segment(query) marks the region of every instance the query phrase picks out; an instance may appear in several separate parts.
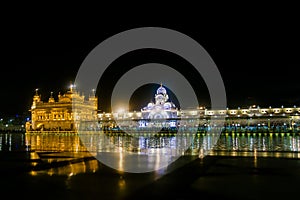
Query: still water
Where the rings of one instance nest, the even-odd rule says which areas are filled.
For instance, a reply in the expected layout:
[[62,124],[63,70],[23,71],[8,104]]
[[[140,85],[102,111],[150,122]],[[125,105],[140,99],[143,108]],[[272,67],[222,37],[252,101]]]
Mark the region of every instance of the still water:
[[191,151],[185,151],[185,155],[191,154],[202,148],[211,149],[214,151],[224,151],[229,152],[233,151],[244,152],[300,152],[300,136],[295,134],[288,135],[284,134],[280,134],[266,135],[262,134],[250,135],[245,134],[235,135],[208,136],[187,134],[178,136],[161,136],[141,135],[133,137],[129,135],[112,135],[108,136],[85,134],[76,135],[68,134],[36,134],[14,133],[0,133],[0,151],[4,152],[9,151],[27,151],[50,152],[74,152],[97,151],[104,148],[109,148],[114,149],[117,147],[129,151],[138,151],[142,152],[151,149],[163,148],[167,147],[172,148],[176,148],[180,147],[185,150],[188,149]]
[[[247,192],[255,197],[260,196],[267,200],[273,193],[272,199],[277,199],[278,193],[271,192],[277,185],[282,193],[281,200],[292,191],[297,192],[298,174],[300,153],[300,135],[277,134],[271,135],[222,135],[218,138],[211,136],[186,134],[178,136],[167,136],[155,137],[146,134],[133,137],[126,135],[94,135],[88,134],[79,136],[67,134],[42,134],[0,133],[0,169],[4,170],[0,183],[4,193],[11,195],[18,191],[23,195],[39,199],[46,195],[52,199],[80,199],[88,197],[104,199],[123,199],[131,195],[138,198],[127,198],[136,199],[144,198],[147,193],[159,192],[165,196],[182,194],[187,195],[190,190],[182,191],[187,186],[200,188],[197,193],[202,195],[203,188],[212,191],[211,195],[216,193],[230,197],[242,198]],[[150,153],[160,149],[182,150],[187,147],[191,150],[184,151],[185,155],[198,155],[201,149],[213,148],[209,155],[231,156],[229,157],[221,157],[208,156],[209,159],[204,161],[202,169],[201,159],[198,165],[188,165],[179,173],[169,176],[164,176],[166,171],[154,171],[154,173],[135,174],[117,173],[101,164],[97,159],[93,159],[93,152],[105,152],[116,153],[117,162],[122,168],[126,159],[124,152]],[[211,172],[202,177],[200,171],[212,163]],[[166,177],[163,182],[167,180],[167,184],[150,185],[161,178]],[[298,158],[296,159],[269,159],[265,157]],[[268,180],[273,177],[272,181],[282,183],[274,185]],[[236,156],[244,156],[249,158],[241,159]],[[19,157],[26,154],[26,159]],[[267,174],[260,176],[258,172]],[[175,183],[180,185],[174,189]],[[284,166],[292,167],[286,170]],[[136,193],[140,188],[142,192]],[[217,165],[212,164],[217,160]],[[143,188],[148,188],[145,193]],[[261,190],[266,187],[270,189]],[[23,170],[24,174],[19,172]]]
[[[155,136],[144,134],[133,137],[128,135],[83,134],[79,135],[46,133],[42,134],[8,133],[0,133],[0,170],[2,174],[0,183],[2,195],[6,194],[12,197],[17,193],[23,197],[57,199],[127,199],[140,199],[153,194],[165,197],[156,199],[166,199],[174,197],[184,199],[191,196],[189,191],[196,191],[202,199],[212,199],[203,197],[203,191],[208,191],[210,196],[218,195],[228,197],[222,199],[236,199],[245,198],[246,193],[250,199],[283,199],[297,194],[297,188],[299,181],[300,135],[279,134],[267,135],[262,134],[250,135],[245,134],[235,135],[198,135],[188,134],[172,136]],[[177,155],[182,153],[188,156],[182,156],[179,160],[184,164],[193,162],[192,157],[197,157],[201,152],[212,148],[205,160],[198,160],[191,165],[186,165],[178,171],[157,170],[152,173],[125,173],[121,170],[127,167],[125,161],[132,155],[125,152],[132,152],[141,155],[148,155],[143,162],[147,161],[151,167],[168,162],[170,157],[165,155]],[[110,153],[110,161],[116,158],[116,162],[111,164],[117,166],[119,171],[112,170],[93,157],[99,153]],[[295,159],[280,159],[282,158],[297,158]],[[208,165],[210,170],[206,171]]]
[[[72,183],[70,178],[80,174],[92,174],[97,173],[103,174],[108,170],[107,166],[118,171],[118,176],[114,187],[119,189],[121,194],[126,186],[125,182],[136,181],[141,179],[124,179],[123,175],[124,171],[139,170],[131,167],[138,165],[144,170],[150,171],[155,168],[155,172],[146,179],[150,181],[156,180],[169,172],[163,167],[168,165],[174,161],[174,155],[186,155],[187,160],[184,164],[192,161],[200,156],[203,150],[213,149],[205,155],[216,156],[229,156],[232,158],[238,156],[249,157],[254,167],[258,166],[257,158],[277,157],[282,158],[300,158],[300,136],[295,134],[288,135],[284,134],[265,135],[263,134],[249,135],[245,134],[235,135],[221,135],[219,138],[212,135],[200,135],[188,134],[172,136],[154,136],[145,134],[133,137],[129,135],[81,134],[82,135],[62,134],[55,134],[51,133],[43,134],[7,133],[0,133],[0,152],[2,165],[5,169],[17,169],[13,172],[20,170],[27,169],[26,173],[33,177],[42,177],[49,181],[48,177],[59,175],[67,178],[64,183],[66,188]],[[22,156],[19,162],[19,154],[26,154],[26,159]],[[132,155],[138,155],[136,161]],[[109,160],[100,160],[106,156]],[[6,157],[12,157],[11,161]],[[111,172],[107,174],[117,174]],[[100,159],[96,157],[100,155]],[[106,181],[103,185],[107,185]]]

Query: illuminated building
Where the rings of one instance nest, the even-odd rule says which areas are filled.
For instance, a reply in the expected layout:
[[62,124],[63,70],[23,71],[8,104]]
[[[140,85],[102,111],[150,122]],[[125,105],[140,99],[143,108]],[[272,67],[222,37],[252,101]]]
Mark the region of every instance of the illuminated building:
[[[31,114],[31,121],[26,123],[26,131],[76,131],[77,127],[76,120],[96,120],[97,116],[98,100],[94,93],[90,95],[87,100],[84,95],[80,95],[75,89],[75,85],[71,85],[69,90],[64,94],[58,94],[58,99],[59,100],[55,101],[52,92],[50,97],[47,102],[42,101],[37,89],[35,94],[33,98],[33,102],[30,110]],[[73,102],[76,102],[76,113],[72,108]],[[77,119],[74,119],[76,115]]]
[[[291,107],[263,108],[257,105],[253,105],[247,108],[242,108],[208,109],[204,107],[200,107],[193,109],[178,109],[169,99],[166,89],[161,85],[157,90],[154,97],[155,101],[149,103],[139,111],[126,111],[121,109],[117,112],[105,113],[97,113],[98,99],[93,92],[87,99],[76,91],[73,86],[63,95],[59,94],[56,102],[52,94],[47,102],[43,102],[37,90],[33,98],[33,102],[31,108],[31,121],[26,123],[26,131],[77,131],[79,126],[79,121],[83,130],[97,130],[105,128],[114,128],[118,126],[122,128],[131,127],[141,128],[148,127],[175,127],[179,126],[207,130],[214,126],[224,128],[229,131],[250,130],[286,131],[288,130],[299,131],[300,126],[300,108],[296,106]],[[76,111],[72,109],[72,104],[76,101]],[[93,122],[100,122],[96,124]]]
[[[162,127],[170,127],[175,126],[174,121],[177,126],[180,122],[180,126],[187,126],[191,128],[201,128],[208,130],[213,126],[223,127],[227,130],[234,131],[245,130],[249,131],[253,130],[286,131],[290,130],[299,131],[300,126],[300,107],[295,106],[291,107],[285,107],[283,106],[275,108],[270,107],[268,108],[262,108],[257,105],[253,105],[247,108],[240,108],[240,107],[231,109],[227,108],[223,109],[208,109],[204,107],[200,107],[193,109],[177,109],[173,103],[168,101],[168,96],[165,88],[161,85],[157,90],[155,96],[155,102],[150,102],[147,106],[142,108],[141,111],[127,112],[98,113],[98,118],[102,127],[110,127],[112,128],[120,125],[124,127],[124,125],[134,127],[152,127],[150,122],[159,119],[165,119],[167,123]],[[113,120],[118,120],[116,125]],[[224,117],[225,119],[225,125],[224,122]]]
[[[142,115],[142,119],[146,119],[145,120],[141,120],[139,121],[139,125],[140,127],[153,126],[154,124],[149,121],[146,120],[148,119],[155,119],[153,120],[162,119],[173,119],[177,118],[177,114],[178,110],[175,105],[174,103],[168,101],[169,99],[166,89],[162,85],[157,89],[154,99],[155,97],[155,102],[149,102],[146,107],[142,108],[141,111]],[[176,121],[174,120],[168,120],[168,126],[173,127],[177,126],[175,125]]]

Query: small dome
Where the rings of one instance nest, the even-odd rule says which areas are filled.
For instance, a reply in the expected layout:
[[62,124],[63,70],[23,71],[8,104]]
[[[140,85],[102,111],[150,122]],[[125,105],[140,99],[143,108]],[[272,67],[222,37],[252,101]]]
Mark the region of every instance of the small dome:
[[167,93],[166,89],[162,86],[160,86],[157,90],[157,94],[166,94]]
[[60,98],[59,101],[60,102],[66,102],[70,103],[72,99],[73,98],[71,98],[64,96]]
[[154,104],[150,102],[149,104],[148,102],[147,108],[150,109],[152,108]]
[[171,104],[172,103],[168,102],[164,104],[164,109],[170,109],[171,108]]

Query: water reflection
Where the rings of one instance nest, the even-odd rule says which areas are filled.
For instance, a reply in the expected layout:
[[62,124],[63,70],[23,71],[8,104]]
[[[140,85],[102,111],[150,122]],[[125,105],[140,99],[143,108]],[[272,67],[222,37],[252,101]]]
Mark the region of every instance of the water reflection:
[[88,151],[100,161],[118,170],[123,171],[141,168],[149,170],[153,169],[158,170],[169,164],[182,155],[197,155],[201,158],[207,155],[245,156],[262,157],[275,157],[300,158],[300,136],[295,134],[227,134],[219,136],[218,134],[193,134],[163,135],[142,134],[138,135],[114,134],[107,135],[105,134],[90,134],[80,134],[80,139],[78,135],[51,135],[46,136],[34,135],[30,135],[25,139],[31,146],[31,148],[37,151],[48,151],[52,150],[59,151],[68,151],[73,152]]
[[86,151],[86,150],[85,146],[81,145],[80,141],[80,137],[77,135],[54,134],[53,134],[26,134],[25,137],[25,146],[30,146],[31,150],[38,151],[56,151],[73,152],[77,152]]
[[82,173],[93,173],[97,171],[99,167],[98,161],[96,160],[90,160],[88,161],[75,163],[71,163],[71,164],[56,168],[52,168],[48,170],[47,169],[47,174],[50,175],[63,175],[67,174],[69,176],[73,176]]
[[70,134],[38,134],[2,133],[0,136],[0,151],[24,151],[29,149],[33,151],[44,152],[84,152],[88,151],[93,152],[110,152],[121,151],[138,152],[141,154],[156,152],[155,149],[159,149],[164,153],[169,153],[176,152],[185,155],[191,155],[198,154],[201,149],[207,150],[212,149],[216,151],[232,151],[251,152],[255,151],[264,152],[299,152],[300,148],[300,136],[298,135],[275,134],[271,135],[259,134],[222,135],[220,136],[213,134],[202,135],[198,134],[190,134],[170,135],[172,136],[165,135],[161,136],[146,134],[136,136],[117,134],[106,135],[104,134],[82,134],[78,135]]
[[218,141],[213,150],[236,151],[242,151],[251,152],[255,151],[272,152],[276,151],[277,152],[298,152],[300,148],[300,135],[284,135],[278,134],[274,135],[264,135],[261,134],[257,135],[242,135],[238,136],[236,135],[231,135],[221,136]]
[[25,134],[17,133],[0,133],[0,151],[20,151],[24,150],[24,142]]
[[[254,164],[257,157],[273,157],[300,158],[300,136],[293,134],[273,134],[269,135],[263,134],[230,134],[218,136],[218,134],[189,134],[167,135],[160,135],[142,134],[133,136],[124,134],[112,134],[108,135],[103,133],[97,134],[91,134],[89,133],[77,135],[71,134],[34,134],[6,133],[0,135],[0,152],[30,152],[31,166],[35,167],[40,164],[39,159],[43,163],[47,163],[54,166],[43,170],[36,170],[30,171],[31,175],[37,175],[40,173],[51,175],[55,174],[72,176],[79,173],[94,172],[99,170],[99,161],[113,167],[121,172],[124,171],[139,168],[151,170],[154,169],[160,174],[164,174],[165,170],[163,167],[168,165],[182,155],[195,155],[202,158],[206,155],[233,156],[250,156],[254,158]],[[120,186],[125,187],[125,180],[120,179]],[[66,164],[53,165],[53,163],[65,163]],[[99,160],[94,159],[95,157]]]

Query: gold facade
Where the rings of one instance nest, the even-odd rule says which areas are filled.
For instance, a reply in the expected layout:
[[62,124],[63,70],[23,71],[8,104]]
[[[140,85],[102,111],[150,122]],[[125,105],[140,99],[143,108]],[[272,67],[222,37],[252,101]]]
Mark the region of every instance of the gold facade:
[[[30,110],[31,114],[31,122],[26,123],[26,130],[29,131],[76,131],[77,129],[76,121],[81,120],[92,121],[97,119],[98,98],[94,94],[90,95],[87,100],[84,95],[80,95],[71,85],[70,89],[63,95],[59,94],[57,98],[57,102],[53,97],[52,92],[50,97],[46,103],[41,100],[41,95],[39,95],[37,91],[33,98],[33,102]],[[73,108],[74,102],[76,102],[76,112]]]

